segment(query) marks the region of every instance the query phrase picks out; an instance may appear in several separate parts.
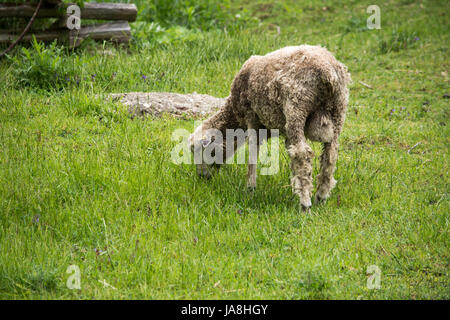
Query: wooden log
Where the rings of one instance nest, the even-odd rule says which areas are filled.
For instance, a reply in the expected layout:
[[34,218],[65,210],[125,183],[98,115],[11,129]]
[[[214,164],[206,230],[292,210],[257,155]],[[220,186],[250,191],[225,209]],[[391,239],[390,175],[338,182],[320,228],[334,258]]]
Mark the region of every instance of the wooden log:
[[[46,42],[50,42],[56,39],[63,39],[66,35],[67,37],[68,30],[47,30],[49,31],[44,31],[37,34],[34,34],[37,40],[39,41]],[[18,36],[17,34],[0,32],[0,43],[6,43],[8,44],[14,41]],[[32,34],[26,34],[22,40],[21,42],[28,42],[32,40]]]
[[74,30],[70,31],[69,36],[69,47],[76,47],[80,44],[82,40],[89,38],[98,41],[108,40],[113,42],[120,43],[128,43],[131,37],[131,29],[127,21],[119,21],[115,22],[111,22],[102,24],[92,25],[87,26],[83,27],[79,30]]
[[[0,3],[0,18],[5,17],[17,17],[30,18],[33,14],[36,8],[36,4],[25,3],[21,4],[9,3]],[[37,16],[37,18],[44,18],[59,17],[60,13],[58,11],[58,7],[53,4],[48,4],[44,3],[41,7]]]
[[[112,3],[85,3],[83,8],[81,8],[81,19],[113,20],[120,20],[135,21],[137,16],[137,9],[134,4]],[[6,3],[2,3],[0,6],[0,17],[17,17],[30,18],[33,14],[37,4],[26,3],[22,4]],[[65,6],[69,6],[70,4],[59,5],[45,4],[39,11],[37,18],[57,18],[65,15]]]
[[[33,34],[27,34],[22,40],[22,42],[26,42],[32,40],[32,36],[34,35],[38,41],[46,42],[50,42],[56,39],[60,41],[67,42],[68,40],[70,47],[76,47],[85,39],[90,38],[98,41],[109,40],[118,43],[128,43],[131,37],[131,32],[130,27],[127,21],[118,21],[100,24],[83,27],[79,30],[70,30],[63,28],[48,30]],[[16,34],[0,31],[0,43],[9,43],[13,41],[17,38]]]
[[87,19],[110,20],[120,20],[135,21],[137,16],[137,9],[135,4],[109,3],[85,3],[84,8],[81,8],[81,19]]

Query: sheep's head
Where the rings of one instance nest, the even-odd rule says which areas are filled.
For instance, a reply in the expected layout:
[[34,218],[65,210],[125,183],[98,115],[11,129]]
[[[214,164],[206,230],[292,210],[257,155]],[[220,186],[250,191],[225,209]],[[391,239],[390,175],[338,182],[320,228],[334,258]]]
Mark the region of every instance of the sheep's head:
[[189,146],[194,156],[194,162],[197,167],[197,175],[209,178],[219,170],[221,164],[223,164],[225,151],[222,134],[218,129],[205,129],[203,124],[200,125],[188,139]]

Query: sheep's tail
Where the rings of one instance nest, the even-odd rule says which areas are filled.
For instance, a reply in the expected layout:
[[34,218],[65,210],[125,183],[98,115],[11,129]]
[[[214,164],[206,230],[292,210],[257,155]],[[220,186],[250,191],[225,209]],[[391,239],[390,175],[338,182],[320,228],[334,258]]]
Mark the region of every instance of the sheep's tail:
[[351,76],[346,66],[336,60],[324,67],[324,71],[322,74],[322,80],[326,87],[331,99],[327,100],[327,109],[334,109],[336,108],[341,109],[345,112],[348,102],[349,95],[349,91],[347,85],[351,83]]
[[330,93],[336,94],[344,89],[351,81],[351,76],[348,71],[345,65],[335,60],[335,63],[327,65],[324,69],[325,69],[322,75],[322,81],[329,87]]
[[328,62],[321,65],[321,73],[322,82],[327,89],[328,93],[332,96],[338,96],[347,92],[347,86],[351,81],[351,77],[346,66],[338,61],[333,57],[331,61],[326,61]]
[[339,62],[337,62],[337,63],[335,66],[335,70],[339,80],[339,84],[340,83],[346,86],[347,85],[351,83],[351,76],[349,72],[348,71],[347,67],[343,64]]

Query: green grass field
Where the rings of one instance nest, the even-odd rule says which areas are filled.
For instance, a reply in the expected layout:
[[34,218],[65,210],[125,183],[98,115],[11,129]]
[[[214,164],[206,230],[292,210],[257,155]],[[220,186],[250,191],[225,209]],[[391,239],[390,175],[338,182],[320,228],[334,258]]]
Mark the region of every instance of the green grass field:
[[[141,1],[139,20],[133,26],[134,40],[130,48],[86,42],[78,50],[36,44],[25,51],[18,47],[0,66],[0,299],[450,299],[449,176],[449,20],[448,1],[377,1],[381,9],[381,29],[368,30],[366,8],[375,1],[295,1],[224,1],[220,12],[215,1],[185,1],[185,6],[170,6],[171,1]],[[303,214],[289,184],[290,169],[287,154],[283,148],[279,174],[259,177],[256,192],[248,192],[245,185],[246,165],[227,165],[209,182],[196,177],[194,165],[174,165],[169,155],[176,142],[171,140],[172,131],[179,128],[194,130],[194,119],[157,118],[142,120],[129,118],[124,106],[103,99],[105,93],[139,91],[199,92],[225,98],[235,74],[251,55],[266,53],[285,46],[303,44],[324,45],[349,67],[353,79],[346,122],[340,140],[340,152],[335,178],[339,181],[328,201]],[[81,290],[66,288],[68,265],[78,265],[81,272]],[[367,288],[367,267],[376,264],[381,269],[381,289]],[[312,144],[316,155],[320,153],[320,144]],[[316,176],[319,162],[316,157],[313,170]]]

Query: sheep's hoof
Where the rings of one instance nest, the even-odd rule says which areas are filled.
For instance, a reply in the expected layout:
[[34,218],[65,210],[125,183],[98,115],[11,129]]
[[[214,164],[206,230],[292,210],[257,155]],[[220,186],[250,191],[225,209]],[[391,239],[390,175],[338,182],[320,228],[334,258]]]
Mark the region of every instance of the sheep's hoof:
[[304,206],[302,203],[301,208],[302,206],[302,212],[310,212],[311,208],[311,204],[310,206]]
[[314,202],[317,204],[325,202],[328,198],[328,196],[320,196],[317,192],[314,198]]
[[314,202],[318,204],[325,201],[326,199],[321,197],[317,194],[316,193],[314,200]]
[[309,212],[312,205],[311,200],[310,198],[305,199],[307,200],[301,201],[301,203],[302,211],[305,212]]
[[211,174],[207,173],[199,172],[201,173],[197,173],[197,176],[200,178],[208,180],[212,177]]

